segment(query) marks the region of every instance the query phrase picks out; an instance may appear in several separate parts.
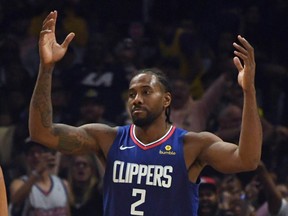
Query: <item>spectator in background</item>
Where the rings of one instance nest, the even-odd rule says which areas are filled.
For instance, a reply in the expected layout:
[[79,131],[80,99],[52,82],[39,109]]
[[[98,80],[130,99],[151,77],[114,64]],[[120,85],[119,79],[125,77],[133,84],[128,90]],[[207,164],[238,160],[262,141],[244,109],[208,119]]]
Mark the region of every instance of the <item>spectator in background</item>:
[[200,179],[199,192],[199,204],[198,215],[201,216],[224,216],[223,213],[225,212],[221,212],[219,208],[219,203],[220,201],[218,195],[218,189],[216,180],[214,178],[206,176],[202,176]]
[[[83,93],[92,88],[99,94],[103,95],[103,103],[107,109],[105,113],[105,118],[110,121],[114,122],[118,114],[124,110],[124,104],[121,97],[122,92],[127,89],[128,83],[125,72],[115,64],[114,58],[105,38],[99,36],[94,38],[89,41],[89,45],[85,50],[83,62],[74,66],[74,67],[69,69],[68,74],[65,79],[65,85],[73,97],[71,97],[71,102],[75,108],[80,105],[79,102],[81,100]],[[118,92],[116,95],[114,91]]]
[[228,84],[227,83],[226,75],[222,74],[219,78],[214,81],[208,88],[202,97],[196,100],[194,100],[191,94],[189,86],[186,80],[182,79],[176,79],[172,81],[172,88],[173,100],[171,106],[171,121],[176,125],[190,131],[198,132],[206,130],[208,121],[211,113],[212,113],[224,92]]
[[52,121],[66,123],[70,123],[70,125],[73,121],[73,118],[69,104],[70,100],[70,96],[65,87],[63,83],[63,81],[59,76],[55,76],[54,78],[54,82],[52,85],[52,91],[51,96],[53,103],[53,111],[55,114]]
[[27,174],[13,180],[10,186],[10,208],[12,216],[20,215],[25,216],[46,214],[44,215],[63,216],[70,216],[68,192],[69,192],[68,183],[60,178],[56,175],[51,174],[56,166],[56,159],[54,154],[51,150],[36,143],[27,138],[25,142],[27,167]]
[[220,112],[217,118],[217,122],[218,126],[215,132],[217,135],[223,139],[228,140],[232,142],[238,143],[241,129],[242,110],[239,106],[232,104],[227,104]]
[[104,174],[104,170],[100,162],[93,153],[89,154],[76,156],[72,156],[69,171],[68,179],[71,190],[71,216],[99,216],[103,215],[103,211],[102,184],[102,179]]
[[236,175],[232,174],[228,175],[224,175],[221,180],[221,184],[219,186],[219,196],[221,197],[219,205],[220,205],[221,210],[227,214],[227,215],[240,216],[253,216],[255,212],[254,206],[253,206],[247,198],[243,181]]
[[287,203],[288,195],[287,191],[288,193],[287,185],[282,185],[278,183],[277,184],[277,179],[274,179],[271,174],[267,169],[264,163],[262,162],[258,165],[257,172],[257,178],[260,183],[265,194],[265,197],[267,201],[257,210],[257,216],[267,216],[271,215],[278,216],[284,216],[288,215],[288,201]]
[[80,126],[84,124],[93,123],[102,123],[107,124],[113,126],[114,124],[104,118],[104,115],[106,108],[105,104],[103,103],[103,99],[99,92],[92,88],[86,90],[83,95],[81,103],[79,109],[79,117],[75,124],[76,126]]
[[24,91],[31,90],[28,85],[32,83],[32,81],[28,72],[23,65],[20,56],[20,47],[18,43],[17,38],[13,35],[3,35],[5,36],[1,36],[0,41],[0,73],[0,87],[3,88],[12,89],[10,88],[16,89],[20,89]]
[[[1,96],[5,99],[4,103],[0,103],[0,108],[5,108],[13,111],[13,119],[12,119],[14,123],[19,121],[21,114],[25,108],[27,104],[27,95],[30,95],[32,91],[31,86],[32,80],[28,72],[24,67],[21,61],[20,56],[20,50],[18,42],[13,35],[5,35],[0,40],[0,90]],[[18,100],[19,101],[13,101],[14,98]],[[11,96],[11,98],[8,97]]]
[[125,71],[125,77],[128,81],[129,80],[137,73],[139,65],[138,64],[138,60],[137,56],[138,54],[138,50],[136,49],[135,42],[130,38],[124,38],[124,39],[118,42],[116,46],[114,51],[115,55],[115,59],[117,66],[118,67]]
[[16,126],[12,119],[12,113],[11,113],[7,110],[8,111],[1,110],[0,113],[0,146],[1,150],[0,155],[0,163],[3,169],[5,170],[5,166],[7,166],[11,161],[11,156],[14,149],[13,140],[13,138],[15,131]]

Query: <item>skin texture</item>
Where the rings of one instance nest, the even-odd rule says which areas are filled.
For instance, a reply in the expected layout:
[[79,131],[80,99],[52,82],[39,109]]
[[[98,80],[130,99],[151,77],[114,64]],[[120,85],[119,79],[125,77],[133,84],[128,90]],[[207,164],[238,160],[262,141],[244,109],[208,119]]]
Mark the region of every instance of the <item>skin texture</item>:
[[0,215],[3,216],[1,215],[6,216],[8,216],[7,197],[7,196],[5,184],[4,178],[1,166],[0,168]]
[[[209,165],[222,173],[230,173],[255,170],[260,160],[262,139],[262,129],[259,118],[256,100],[256,93],[254,84],[255,70],[254,49],[244,37],[238,36],[238,43],[233,43],[235,50],[234,64],[238,70],[238,82],[243,90],[244,98],[240,139],[238,145],[231,143],[225,142],[212,133],[204,132],[197,133],[189,132],[184,136],[184,157],[190,180],[195,183],[204,166]],[[52,11],[43,22],[42,31],[40,32],[39,47],[40,60],[39,73],[31,100],[30,106],[29,125],[30,135],[33,140],[46,146],[68,154],[75,154],[93,151],[99,155],[104,155],[104,160],[117,134],[117,127],[112,127],[101,124],[88,124],[78,127],[61,124],[54,124],[52,121],[51,86],[53,69],[56,62],[63,58],[69,44],[75,35],[72,33],[68,34],[65,40],[60,44],[56,41],[55,34],[55,28],[57,17],[57,11]],[[136,126],[135,131],[137,138],[144,143],[148,143],[156,140],[163,136],[167,131],[170,125],[166,122],[165,109],[170,106],[172,98],[170,92],[166,92],[164,88],[155,75],[149,73],[147,74],[139,74],[132,78],[129,89],[128,109]]]

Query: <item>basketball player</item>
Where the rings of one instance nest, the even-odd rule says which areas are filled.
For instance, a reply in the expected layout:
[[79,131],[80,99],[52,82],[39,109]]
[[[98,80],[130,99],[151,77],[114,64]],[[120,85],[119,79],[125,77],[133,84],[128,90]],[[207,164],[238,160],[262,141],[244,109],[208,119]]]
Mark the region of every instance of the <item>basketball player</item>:
[[46,146],[68,154],[79,154],[93,151],[99,155],[104,155],[106,162],[106,167],[104,183],[104,215],[114,216],[141,215],[164,215],[169,216],[173,215],[190,216],[197,215],[198,201],[198,188],[197,179],[204,167],[208,165],[223,173],[231,173],[254,170],[258,165],[261,153],[262,131],[257,109],[256,96],[254,82],[255,72],[254,51],[252,46],[242,37],[238,36],[239,43],[233,43],[235,56],[234,63],[239,72],[238,81],[243,90],[244,96],[244,102],[241,133],[238,145],[225,142],[215,135],[207,132],[194,133],[177,128],[170,122],[169,117],[171,99],[171,90],[164,74],[154,69],[144,70],[132,78],[129,87],[128,109],[134,124],[118,127],[111,127],[101,124],[88,124],[78,127],[61,124],[53,124],[52,119],[51,88],[52,72],[56,62],[60,60],[64,55],[75,34],[70,32],[62,44],[57,43],[55,36],[55,28],[57,17],[57,11],[52,11],[44,20],[39,41],[40,64],[38,76],[30,104],[29,126],[31,138]]

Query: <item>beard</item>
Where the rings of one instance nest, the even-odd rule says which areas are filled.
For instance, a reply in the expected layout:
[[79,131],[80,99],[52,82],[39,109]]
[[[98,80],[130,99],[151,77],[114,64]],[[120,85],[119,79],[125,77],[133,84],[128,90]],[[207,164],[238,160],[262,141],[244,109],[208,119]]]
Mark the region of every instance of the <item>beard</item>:
[[201,205],[201,203],[200,203],[198,211],[199,216],[213,215],[216,214],[216,213],[218,209],[218,204],[216,203],[205,203],[205,205]]
[[134,125],[141,127],[146,127],[151,125],[155,120],[156,119],[161,115],[161,111],[160,113],[156,113],[152,114],[148,112],[147,111],[147,116],[145,117],[138,117],[134,115],[132,115],[132,121]]

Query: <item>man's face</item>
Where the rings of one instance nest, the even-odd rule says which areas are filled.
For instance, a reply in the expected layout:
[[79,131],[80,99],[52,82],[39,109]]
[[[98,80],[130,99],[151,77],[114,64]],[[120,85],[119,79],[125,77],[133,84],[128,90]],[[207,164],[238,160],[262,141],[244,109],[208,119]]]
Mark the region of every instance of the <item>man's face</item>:
[[200,199],[199,206],[199,210],[198,212],[199,216],[209,216],[213,215],[217,212],[218,208],[218,199],[217,194],[213,189],[204,187],[206,188],[203,188],[199,189],[199,201]]
[[134,124],[138,126],[148,126],[163,114],[166,108],[170,105],[171,97],[170,93],[165,93],[162,86],[154,75],[148,74],[139,74],[131,80],[128,95],[128,108],[132,119]]

